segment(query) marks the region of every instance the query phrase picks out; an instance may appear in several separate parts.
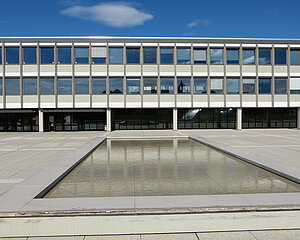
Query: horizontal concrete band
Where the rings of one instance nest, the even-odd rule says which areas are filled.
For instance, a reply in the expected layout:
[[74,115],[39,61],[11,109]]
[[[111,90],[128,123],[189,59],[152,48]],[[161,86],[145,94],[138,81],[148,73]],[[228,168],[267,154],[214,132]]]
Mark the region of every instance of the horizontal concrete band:
[[276,211],[268,212],[243,212],[219,213],[189,214],[135,215],[113,216],[79,216],[37,217],[26,217],[4,218],[0,219],[0,236],[5,237],[39,236],[82,235],[111,234],[130,234],[153,233],[195,232],[199,231],[203,232],[218,231],[260,230],[283,229],[300,229],[300,224],[299,219],[300,215],[300,211]]

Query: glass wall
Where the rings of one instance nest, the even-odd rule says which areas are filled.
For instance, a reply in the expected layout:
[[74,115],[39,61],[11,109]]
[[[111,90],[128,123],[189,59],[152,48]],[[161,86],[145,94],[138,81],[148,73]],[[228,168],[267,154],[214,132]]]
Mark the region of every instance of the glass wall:
[[290,52],[290,64],[293,65],[300,65],[300,49],[291,49]]
[[190,48],[177,48],[177,64],[189,64],[191,63],[190,58]]
[[271,94],[271,79],[269,78],[259,78],[259,94]]
[[160,78],[160,85],[161,94],[174,94],[174,78]]
[[23,78],[23,94],[26,95],[36,95],[37,93],[37,78]]
[[194,78],[194,94],[207,94],[207,78]]
[[178,129],[208,129],[217,128],[234,129],[236,125],[236,109],[228,108],[229,109],[209,108],[204,109],[178,109]]
[[275,94],[286,94],[287,92],[287,79],[285,78],[275,78]]
[[167,48],[164,47],[160,48],[160,63],[163,64],[174,64],[174,49],[172,48]]
[[61,95],[72,95],[72,78],[59,78],[57,79],[58,83],[58,94]]
[[37,62],[37,51],[36,47],[26,47],[24,48],[23,49],[23,64],[36,64]]
[[106,78],[98,78],[94,77],[93,79],[92,77],[92,87],[93,85],[92,90],[93,88],[92,93],[95,95],[106,94]]
[[140,94],[140,78],[127,78],[127,94]]
[[256,94],[256,79],[254,78],[243,78],[243,94]]
[[93,64],[105,64],[106,62],[106,55],[107,57],[106,51],[106,47],[91,47],[91,59]]
[[110,58],[109,63],[112,64],[123,64],[123,48],[109,48],[109,60]]
[[287,50],[285,49],[276,49],[273,51],[275,51],[274,55],[275,61],[275,65],[286,65],[287,63],[286,58],[286,54]]
[[268,108],[270,109],[262,108],[251,108],[249,109],[243,109],[242,114],[242,128],[295,128],[297,125],[297,109],[293,108]]
[[157,78],[152,78],[146,77],[148,78],[143,78],[144,94],[157,94]]
[[145,64],[156,64],[157,62],[157,48],[155,47],[146,47],[143,49],[144,63]]
[[243,49],[243,60],[242,64],[246,64],[244,65],[251,64],[255,64],[255,49]]
[[54,48],[52,47],[43,47],[41,48],[40,49],[40,55],[41,53],[40,59],[40,63],[43,64],[53,64],[54,62]]
[[226,79],[227,83],[227,94],[239,94],[239,86],[240,88],[239,84],[240,80],[239,78],[228,78]]
[[184,78],[180,77],[178,78],[177,79],[177,93],[180,94],[190,94],[191,92],[191,79],[189,78]]
[[63,112],[44,112],[44,125],[45,131],[97,131],[105,129],[106,121],[106,115],[105,110],[100,110],[96,112],[70,112],[69,113],[67,109]]
[[41,95],[54,95],[54,78],[52,77],[43,77],[41,78],[40,79],[40,87]]
[[140,64],[140,48],[127,48],[126,51],[127,64]]
[[38,117],[36,112],[23,112],[25,113],[19,112],[9,112],[11,113],[5,112],[7,113],[0,113],[0,132],[34,132],[38,131]]
[[78,64],[88,64],[89,62],[89,48],[76,47],[75,50],[75,63]]
[[76,77],[75,80],[75,94],[89,94],[89,78],[79,77],[81,78]]
[[123,78],[109,78],[109,82],[110,94],[122,94],[123,92]]
[[17,47],[6,47],[5,50],[5,54],[6,64],[19,64],[19,48]]
[[61,64],[71,64],[72,60],[71,62],[71,48],[69,47],[60,47],[57,49],[58,57],[58,63]]
[[112,109],[112,126],[113,130],[126,130],[139,129],[137,130],[146,129],[172,129],[172,125],[173,117],[171,109]]
[[271,63],[271,49],[259,49],[259,64],[262,65],[270,65]]
[[210,64],[223,64],[223,49],[216,49],[212,48],[211,50],[210,48]]
[[224,89],[223,88],[223,78],[212,78],[210,79],[211,85],[211,91],[210,89],[211,94],[223,94]]
[[193,52],[194,60],[194,64],[207,64],[206,49],[194,49]]
[[5,78],[5,89],[6,95],[20,95],[20,78]]
[[227,49],[226,52],[226,58],[227,64],[239,64],[239,50],[237,49]]

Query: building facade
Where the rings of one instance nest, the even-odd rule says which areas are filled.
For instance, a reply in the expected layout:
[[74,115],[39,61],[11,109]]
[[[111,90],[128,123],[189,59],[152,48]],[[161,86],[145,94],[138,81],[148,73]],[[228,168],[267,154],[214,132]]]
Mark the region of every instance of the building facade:
[[223,128],[235,129],[250,128],[295,128],[300,126],[300,40],[278,39],[217,39],[195,38],[137,38],[115,37],[43,37],[11,38],[0,38],[0,131],[62,131],[136,129],[200,129]]

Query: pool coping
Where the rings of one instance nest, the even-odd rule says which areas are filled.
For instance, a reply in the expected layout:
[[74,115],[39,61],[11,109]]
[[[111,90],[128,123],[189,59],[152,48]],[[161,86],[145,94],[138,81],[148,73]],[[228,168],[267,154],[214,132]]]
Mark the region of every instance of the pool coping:
[[103,142],[107,139],[174,139],[189,138],[223,152],[289,179],[300,183],[300,174],[297,175],[294,170],[289,167],[259,156],[238,150],[223,144],[214,142],[206,138],[195,136],[182,135],[180,136],[148,136],[116,137],[97,137],[76,150],[35,174],[6,192],[0,196],[0,217],[17,216],[27,216],[31,214],[46,215],[50,213],[55,214],[68,213],[72,212],[90,214],[127,214],[138,213],[143,214],[156,213],[160,214],[164,213],[194,213],[216,211],[256,211],[264,209],[289,210],[300,209],[300,193],[278,193],[244,194],[208,195],[156,196],[109,197],[83,198],[36,198],[42,196],[54,186],[80,163]]

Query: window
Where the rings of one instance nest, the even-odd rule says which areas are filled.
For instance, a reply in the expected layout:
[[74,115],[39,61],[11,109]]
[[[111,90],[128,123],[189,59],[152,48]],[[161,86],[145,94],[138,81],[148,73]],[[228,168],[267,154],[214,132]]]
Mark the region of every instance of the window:
[[126,51],[127,60],[127,64],[140,64],[140,48],[127,48]]
[[271,49],[259,49],[259,64],[262,65],[270,65],[271,63]]
[[255,94],[256,92],[256,83],[255,85],[256,79],[254,78],[244,78],[243,81],[243,94]]
[[174,49],[172,48],[160,48],[160,63],[163,64],[174,64]]
[[79,78],[75,78],[75,94],[89,94],[89,78],[87,77],[83,77]]
[[144,57],[144,64],[156,64],[157,62],[157,49],[156,47],[150,48],[151,47],[147,47],[143,49]]
[[193,50],[194,58],[194,64],[207,64],[206,49],[195,49]]
[[210,64],[223,64],[223,49],[210,49]]
[[293,65],[300,65],[300,49],[291,49],[290,52],[290,64]]
[[76,49],[75,47],[75,63],[80,64],[88,64],[89,62],[89,48],[81,48],[77,47]]
[[26,64],[35,64],[37,63],[37,59],[36,48],[34,47],[25,47],[27,48],[23,48],[23,63]]
[[206,94],[207,92],[207,78],[194,78],[194,93],[197,94]]
[[2,64],[2,48],[0,48],[0,64]]
[[123,48],[109,48],[110,60],[110,64],[123,64]]
[[144,94],[156,94],[157,92],[157,78],[145,78],[143,79],[144,85],[143,83],[144,87]]
[[14,47],[14,49],[12,46],[11,48],[7,48],[5,49],[6,57],[6,64],[19,64],[19,48]]
[[286,49],[275,49],[275,65],[286,65]]
[[177,78],[177,93],[180,94],[187,94],[191,93],[191,85],[190,78]]
[[54,63],[54,48],[52,47],[44,47],[40,49],[41,57],[41,64],[50,64]]
[[92,63],[97,64],[105,64],[106,62],[106,55],[107,57],[106,51],[106,47],[92,47],[91,51]]
[[122,94],[123,92],[123,78],[109,78],[109,82],[110,92],[112,94]]
[[51,77],[47,78],[43,78],[45,77],[41,78],[40,77],[40,81],[41,95],[54,95],[54,78]]
[[190,64],[190,48],[177,48],[177,64]]
[[259,78],[259,94],[270,94],[271,92],[271,79],[269,78]]
[[173,94],[174,92],[174,79],[172,78],[160,78],[160,84],[161,94]]
[[223,78],[212,78],[210,79],[211,81],[211,94],[223,94]]
[[286,94],[287,92],[287,79],[285,78],[275,78],[275,94]]
[[300,78],[290,78],[290,93],[293,94],[300,94]]
[[140,94],[140,78],[127,78],[127,94]]
[[227,83],[227,94],[239,94],[240,90],[239,92],[239,85],[240,79],[238,78],[228,78],[226,79]]
[[227,64],[239,64],[239,50],[237,49],[228,49],[227,48],[226,53]]
[[0,96],[4,95],[3,94],[3,87],[2,78],[0,78]]
[[106,94],[106,78],[92,78],[93,88],[93,94],[97,95],[98,94]]
[[71,64],[72,60],[71,62],[71,48],[69,47],[59,47],[58,50],[58,63],[63,64]]
[[56,79],[58,80],[58,94],[61,95],[72,95],[72,78],[60,78]]
[[37,93],[37,78],[23,78],[23,94],[26,95],[36,95]]
[[20,95],[20,79],[18,78],[6,78],[5,81],[5,89],[6,95]]
[[248,65],[249,64],[255,64],[255,49],[243,49],[243,60],[242,64]]

